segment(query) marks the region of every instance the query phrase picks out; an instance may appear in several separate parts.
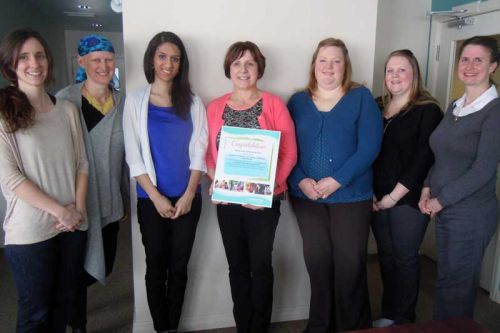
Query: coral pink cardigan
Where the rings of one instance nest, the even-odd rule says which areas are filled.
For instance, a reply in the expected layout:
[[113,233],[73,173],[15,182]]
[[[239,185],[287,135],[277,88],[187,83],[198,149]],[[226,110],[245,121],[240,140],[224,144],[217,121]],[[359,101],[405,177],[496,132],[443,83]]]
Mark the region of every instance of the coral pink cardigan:
[[[286,181],[289,174],[295,165],[297,160],[297,151],[294,125],[288,110],[280,97],[267,92],[262,92],[263,109],[258,121],[262,129],[280,131],[281,134],[274,194],[279,194],[283,192],[287,189]],[[208,170],[214,170],[216,165],[218,152],[216,145],[216,137],[224,123],[223,116],[224,109],[231,94],[228,93],[212,101],[207,108],[207,113],[209,133],[209,139],[206,160]]]

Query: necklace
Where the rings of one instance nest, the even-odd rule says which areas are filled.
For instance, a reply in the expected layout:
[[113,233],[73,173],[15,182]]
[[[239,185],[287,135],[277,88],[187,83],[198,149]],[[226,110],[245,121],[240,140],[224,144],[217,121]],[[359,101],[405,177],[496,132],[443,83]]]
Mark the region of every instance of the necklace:
[[89,103],[91,105],[102,114],[105,115],[113,108],[114,104],[114,100],[111,91],[108,89],[106,92],[106,94],[103,99],[99,99],[93,96],[89,91],[84,85],[82,89],[82,93],[83,97],[85,97]]
[[454,120],[456,123],[461,116],[460,115],[463,109],[463,107],[457,105],[455,110],[451,111],[453,112]]
[[391,122],[400,116],[406,113],[409,109],[406,105],[405,107],[401,108],[399,111],[394,114],[389,118],[385,118],[384,116],[384,126],[383,133],[385,133],[387,128]]
[[230,100],[237,106],[243,107],[244,106],[253,105],[255,101],[259,100],[261,97],[260,91],[256,91],[251,94],[248,98],[240,98],[236,97],[234,93],[232,94],[231,95]]
[[396,118],[397,114],[391,117],[392,118],[384,119],[384,124],[383,133],[385,133],[387,128],[392,121]]

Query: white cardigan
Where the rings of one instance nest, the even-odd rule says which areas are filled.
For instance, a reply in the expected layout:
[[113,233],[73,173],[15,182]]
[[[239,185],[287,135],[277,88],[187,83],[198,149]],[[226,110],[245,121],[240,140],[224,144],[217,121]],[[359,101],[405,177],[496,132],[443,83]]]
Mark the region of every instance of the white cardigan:
[[[151,85],[147,85],[127,95],[124,108],[123,119],[123,127],[126,158],[130,171],[130,177],[136,177],[143,174],[148,174],[153,184],[157,185],[156,174],[150,150],[147,121],[148,119],[148,106],[151,89]],[[208,141],[208,131],[206,113],[204,106],[200,98],[194,94],[190,112],[193,125],[193,130],[189,145],[190,170],[198,170],[206,173],[205,157]],[[165,142],[166,146],[176,144],[175,142]]]

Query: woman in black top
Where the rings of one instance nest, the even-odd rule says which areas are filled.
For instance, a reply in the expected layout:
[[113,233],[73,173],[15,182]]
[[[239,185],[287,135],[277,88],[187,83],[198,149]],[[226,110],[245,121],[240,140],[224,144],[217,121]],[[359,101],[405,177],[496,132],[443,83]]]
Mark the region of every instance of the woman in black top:
[[415,308],[419,287],[419,273],[418,252],[429,220],[428,216],[421,213],[417,207],[424,180],[433,161],[433,156],[428,143],[429,137],[442,118],[442,112],[436,101],[423,87],[418,62],[410,50],[399,50],[391,53],[385,65],[385,77],[383,95],[377,99],[384,118],[384,135],[381,151],[374,165],[374,194],[373,208],[375,212],[372,227],[377,244],[384,289],[382,304],[382,318],[373,322],[374,327],[381,327],[415,321]]

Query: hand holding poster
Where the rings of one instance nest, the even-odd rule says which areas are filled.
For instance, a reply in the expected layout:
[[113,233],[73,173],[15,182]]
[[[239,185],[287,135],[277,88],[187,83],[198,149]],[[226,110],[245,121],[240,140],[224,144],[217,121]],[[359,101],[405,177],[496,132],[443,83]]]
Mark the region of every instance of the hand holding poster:
[[222,126],[213,189],[212,200],[216,201],[243,204],[250,204],[255,206],[268,207],[272,206],[273,195],[281,132],[257,129]]

